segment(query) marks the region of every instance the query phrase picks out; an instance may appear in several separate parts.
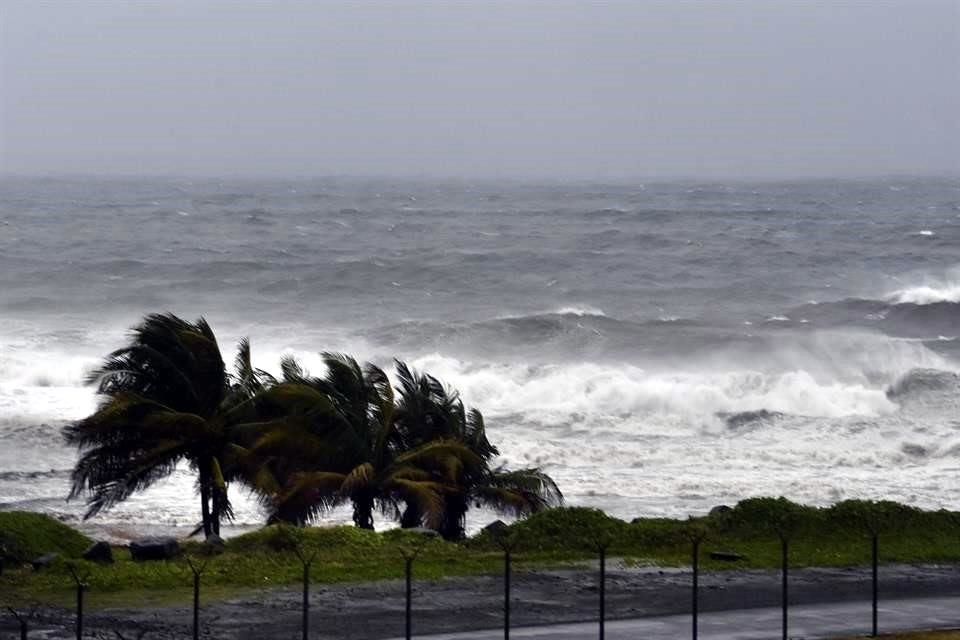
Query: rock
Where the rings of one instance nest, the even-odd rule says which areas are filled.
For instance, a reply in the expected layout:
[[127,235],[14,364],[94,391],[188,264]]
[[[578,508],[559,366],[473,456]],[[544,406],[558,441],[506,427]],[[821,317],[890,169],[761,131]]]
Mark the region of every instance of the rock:
[[404,531],[420,534],[429,537],[438,537],[439,533],[435,530],[423,527],[414,527],[410,528],[404,529]]
[[83,554],[83,559],[94,562],[105,564],[112,564],[114,561],[112,549],[109,543],[102,541],[98,541],[89,546]]
[[501,520],[498,519],[483,527],[482,531],[489,534],[496,539],[500,538],[508,532],[509,526]]
[[744,560],[745,556],[736,552],[728,551],[712,551],[708,554],[711,559],[723,561],[734,562]]
[[132,558],[135,561],[166,560],[176,557],[179,553],[179,544],[176,539],[169,537],[158,537],[154,538],[147,538],[132,542],[129,546]]
[[782,418],[784,414],[763,409],[754,411],[748,411],[736,413],[725,413],[723,412],[716,414],[723,419],[731,430],[737,430],[746,427],[753,427]]
[[36,558],[29,563],[32,565],[34,571],[39,571],[48,568],[61,557],[59,553],[47,553]]
[[722,517],[730,514],[733,510],[732,508],[726,505],[719,505],[712,508],[709,512],[708,516],[714,518],[718,517]]
[[220,554],[224,552],[226,547],[226,544],[222,537],[216,534],[212,534],[205,540],[203,544],[205,552],[212,555]]

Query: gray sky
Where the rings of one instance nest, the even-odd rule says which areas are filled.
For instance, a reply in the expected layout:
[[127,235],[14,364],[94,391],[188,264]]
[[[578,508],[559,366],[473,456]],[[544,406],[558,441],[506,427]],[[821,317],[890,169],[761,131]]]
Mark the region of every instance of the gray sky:
[[671,176],[756,177],[892,174],[960,174],[960,0],[829,2],[746,0],[738,2],[431,2],[336,3],[84,2],[35,3],[3,0],[0,13],[0,173],[80,173],[306,175],[339,174],[615,179]]

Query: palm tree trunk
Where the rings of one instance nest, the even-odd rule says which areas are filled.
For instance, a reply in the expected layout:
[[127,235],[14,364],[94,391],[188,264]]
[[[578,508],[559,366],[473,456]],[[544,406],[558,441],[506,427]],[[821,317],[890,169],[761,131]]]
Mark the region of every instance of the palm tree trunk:
[[221,490],[217,487],[212,487],[211,494],[212,502],[211,525],[212,533],[219,536],[220,534],[220,523],[222,518],[223,512],[224,497]]
[[201,506],[203,530],[205,538],[209,538],[211,534],[211,525],[210,527],[211,518],[209,500],[209,484],[201,473],[200,488]]
[[366,495],[362,495],[353,497],[353,517],[355,524],[358,528],[372,530],[374,529],[373,512],[374,501],[372,496]]
[[422,515],[417,506],[411,503],[407,503],[401,518],[401,527],[406,529],[420,527],[422,524]]
[[462,540],[465,536],[465,519],[468,508],[467,501],[460,496],[449,496],[445,499],[444,508],[444,513],[441,527],[439,532],[444,539],[452,541]]
[[211,495],[211,473],[208,465],[201,463],[198,466],[201,507],[203,531],[205,538],[209,538],[212,533],[210,505]]

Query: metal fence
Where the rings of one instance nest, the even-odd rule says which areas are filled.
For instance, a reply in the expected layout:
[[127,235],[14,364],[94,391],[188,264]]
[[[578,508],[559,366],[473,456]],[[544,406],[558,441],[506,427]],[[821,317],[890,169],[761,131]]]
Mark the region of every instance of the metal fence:
[[[154,632],[147,629],[130,631],[129,627],[105,630],[101,628],[85,630],[85,609],[89,586],[81,567],[70,564],[67,569],[75,592],[75,605],[69,623],[69,635],[79,640],[86,638],[111,638],[119,640],[150,638]],[[596,568],[583,575],[594,583],[596,595],[593,612],[581,611],[581,620],[595,619],[595,638],[605,640],[607,634],[608,612],[608,543],[600,542],[596,544]],[[400,549],[398,560],[404,567],[402,619],[398,614],[396,623],[397,635],[409,639],[414,637],[417,607],[414,589],[417,558],[422,548]],[[204,620],[202,593],[206,559],[187,557],[193,591],[189,636],[196,640],[216,637],[215,620]],[[692,535],[690,539],[689,606],[686,614],[689,618],[689,636],[695,640],[700,636],[701,601],[704,590],[701,583],[702,536]],[[500,540],[503,553],[502,578],[502,633],[504,640],[510,640],[512,628],[511,613],[524,602],[517,599],[513,590],[516,580],[514,568],[515,549],[507,540]],[[50,623],[44,621],[39,609],[7,607],[5,619],[0,629],[11,633],[4,637],[25,639],[30,637],[31,627],[50,629]],[[304,640],[318,636],[317,632],[311,633],[311,568],[316,556],[297,546],[293,550],[302,566],[302,599],[300,603],[300,626],[298,636]],[[790,637],[790,538],[786,535],[780,535],[780,637],[785,640]],[[869,599],[871,604],[869,620],[864,619],[864,627],[873,637],[879,634],[879,618],[880,548],[878,535],[873,534],[869,540],[871,554],[870,579]]]

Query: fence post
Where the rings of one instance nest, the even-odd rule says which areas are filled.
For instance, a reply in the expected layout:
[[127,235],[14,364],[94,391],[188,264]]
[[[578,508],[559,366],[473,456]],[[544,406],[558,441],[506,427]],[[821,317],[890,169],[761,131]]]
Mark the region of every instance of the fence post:
[[199,608],[200,586],[200,575],[194,572],[193,581],[193,640],[199,640]]
[[426,536],[420,535],[416,543],[408,547],[401,547],[400,552],[405,561],[405,636],[406,640],[412,639],[412,570],[414,561],[422,550],[427,541]]
[[512,568],[512,553],[515,547],[515,544],[513,539],[506,530],[498,530],[493,533],[494,539],[504,552],[504,593],[503,610],[504,640],[509,640],[510,636],[511,598]]
[[67,565],[68,570],[77,587],[76,596],[76,636],[77,640],[82,640],[83,634],[83,623],[84,593],[86,586],[87,588],[86,580],[89,576],[88,572],[87,574],[80,576],[75,567],[72,563]]
[[606,575],[606,558],[607,544],[598,544],[599,558],[599,640],[605,640],[605,597]]
[[21,614],[11,607],[7,607],[7,608],[17,621],[19,625],[20,636],[20,640],[27,640],[28,636],[28,627],[27,618]]
[[412,568],[414,557],[408,555],[405,559],[405,636],[406,640],[411,640],[412,636]]
[[303,563],[303,581],[302,604],[302,640],[308,640],[309,636],[309,581],[310,563]]
[[509,545],[504,544],[504,639],[509,640],[510,634],[511,593],[512,564],[512,554]]
[[302,640],[308,640],[309,634],[310,584],[310,570],[313,562],[317,554],[316,550],[312,553],[308,555],[304,548],[304,538],[294,538],[294,551],[302,566],[303,571],[302,598]]
[[781,567],[782,581],[781,590],[782,612],[782,640],[788,640],[788,578],[789,564],[788,560],[789,554],[789,538],[785,533],[781,533],[780,537],[781,545]]
[[199,640],[200,636],[199,616],[200,600],[200,579],[208,562],[206,560],[201,564],[196,564],[191,558],[187,557],[186,560],[193,576],[193,602],[192,635],[193,640]]
[[308,640],[310,622],[309,618],[310,600],[310,570],[318,552],[315,548],[312,553],[307,553],[306,545],[307,539],[306,535],[302,528],[292,528],[285,526],[279,530],[287,539],[294,553],[302,566],[302,583],[301,630],[302,640]]
[[693,640],[697,640],[698,636],[698,620],[699,598],[699,561],[701,538],[694,538],[692,542],[692,636]]
[[878,572],[879,544],[877,531],[871,532],[872,550],[872,637],[878,636]]

